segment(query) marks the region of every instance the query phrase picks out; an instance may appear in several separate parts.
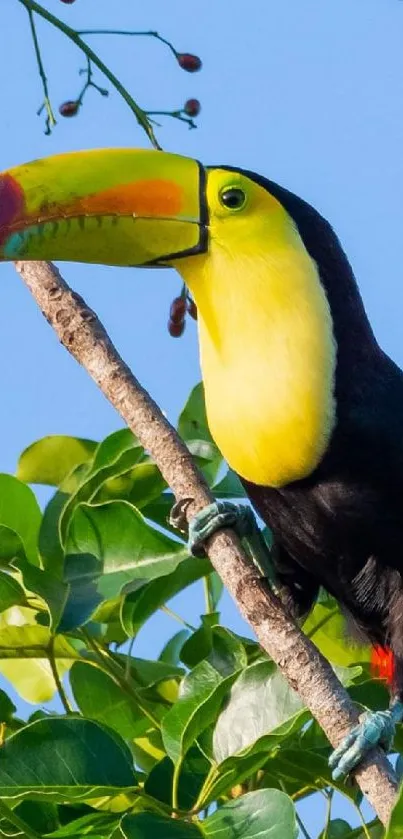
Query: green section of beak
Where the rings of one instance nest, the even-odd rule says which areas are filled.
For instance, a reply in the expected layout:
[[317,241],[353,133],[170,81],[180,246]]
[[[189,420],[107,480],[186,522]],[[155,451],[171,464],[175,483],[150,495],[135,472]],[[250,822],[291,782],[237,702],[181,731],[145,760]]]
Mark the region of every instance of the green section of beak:
[[0,174],[0,260],[50,260],[138,266],[149,264],[166,264],[176,258],[205,250],[206,238],[204,202],[204,168],[193,159],[157,151],[130,149],[108,149],[72,153],[35,161]]

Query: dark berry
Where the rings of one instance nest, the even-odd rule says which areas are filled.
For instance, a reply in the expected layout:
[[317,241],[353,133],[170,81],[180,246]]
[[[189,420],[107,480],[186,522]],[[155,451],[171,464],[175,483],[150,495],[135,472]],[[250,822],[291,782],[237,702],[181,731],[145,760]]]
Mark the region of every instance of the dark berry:
[[177,59],[180,67],[188,72],[195,72],[201,69],[202,65],[202,61],[198,56],[188,53],[177,53]]
[[60,1],[66,4],[71,4],[75,2],[75,0],[62,0]]
[[[69,100],[59,105],[59,113],[64,117],[70,117],[75,116],[78,112],[80,105],[78,101],[73,100]],[[66,0],[62,0],[63,2]]]
[[196,321],[198,316],[197,311],[197,307],[194,301],[190,299],[189,301],[188,299],[187,309],[190,316]]
[[175,323],[180,323],[184,318],[186,311],[186,301],[184,297],[176,297],[172,302],[170,309],[170,320]]
[[185,322],[186,321],[182,320],[178,322],[174,322],[171,318],[168,322],[168,328],[169,334],[173,337],[180,337],[183,333],[185,329]]
[[201,107],[200,101],[194,98],[191,98],[186,101],[183,109],[186,114],[190,117],[196,117],[200,113]]

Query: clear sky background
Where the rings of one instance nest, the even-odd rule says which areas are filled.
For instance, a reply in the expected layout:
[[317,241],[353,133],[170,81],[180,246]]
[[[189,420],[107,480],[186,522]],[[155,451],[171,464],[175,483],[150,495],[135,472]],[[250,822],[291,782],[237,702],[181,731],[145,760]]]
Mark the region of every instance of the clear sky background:
[[[197,158],[205,163],[244,166],[281,183],[316,206],[332,222],[352,262],[375,333],[384,349],[403,367],[403,268],[402,263],[403,179],[403,3],[398,0],[248,0],[219,0],[196,4],[188,0],[135,2],[128,0],[79,0],[70,6],[55,0],[47,0],[46,7],[76,28],[156,29],[182,51],[194,52],[203,59],[203,71],[192,75],[181,71],[168,49],[152,39],[90,38],[100,54],[143,107],[152,110],[180,108],[188,97],[197,97],[203,105],[196,132],[183,124],[166,118],[157,133],[163,148]],[[20,450],[42,435],[61,433],[101,439],[122,423],[92,382],[58,342],[10,264],[0,266],[0,390],[2,394],[0,471],[14,472]],[[141,271],[69,264],[61,267],[67,280],[98,313],[123,357],[173,422],[192,387],[199,379],[196,328],[189,320],[184,338],[173,340],[165,329],[169,305],[181,286],[173,271]],[[44,136],[42,120],[35,115],[42,98],[25,9],[15,0],[1,0],[0,33],[1,96],[0,101],[0,170],[34,158],[71,150],[104,146],[148,146],[147,141],[124,102],[112,90],[108,100],[91,91],[78,118],[61,118],[51,137]],[[77,71],[86,64],[77,50],[47,24],[37,21],[54,106],[77,95],[82,84]],[[163,615],[139,637],[136,654],[152,656],[160,649],[162,634],[175,629]],[[200,590],[181,598],[176,608],[195,623],[203,604]],[[224,598],[223,619],[239,630],[246,631],[228,598]],[[313,829],[318,819],[307,817]]]

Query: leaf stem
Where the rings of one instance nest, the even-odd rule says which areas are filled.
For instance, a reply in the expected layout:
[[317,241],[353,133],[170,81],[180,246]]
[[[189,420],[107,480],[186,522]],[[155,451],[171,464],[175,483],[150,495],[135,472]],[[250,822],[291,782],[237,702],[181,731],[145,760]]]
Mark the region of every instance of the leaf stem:
[[37,62],[38,70],[42,83],[44,97],[44,101],[38,112],[38,116],[44,107],[46,111],[46,125],[45,134],[49,135],[52,129],[56,124],[56,120],[53,111],[49,95],[48,82],[43,63],[38,39],[35,24],[32,8],[26,7],[27,9],[34,48]]
[[207,575],[203,579],[203,586],[204,590],[205,602],[206,614],[210,614],[214,611],[213,606],[210,587],[209,581],[211,576]]
[[176,812],[179,808],[179,788],[180,774],[182,766],[182,761],[181,759],[175,764],[174,768],[172,786],[172,807]]
[[47,650],[48,658],[52,673],[60,699],[67,714],[75,713],[73,708],[72,708],[61,681],[57,668],[54,646],[55,639],[52,637]]
[[324,831],[324,835],[326,839],[328,832],[329,825],[331,818],[333,795],[334,790],[331,789],[327,791],[323,791],[327,801],[326,817],[326,821]]
[[370,833],[369,832],[367,823],[365,821],[363,814],[359,805],[354,801],[352,801],[353,804],[359,816],[366,839],[371,839]]
[[0,799],[0,813],[3,818],[7,819],[10,823],[14,825],[25,839],[42,839],[42,835],[38,833],[16,814],[5,802]]
[[77,31],[70,27],[34,0],[17,0],[30,12],[35,12],[49,23],[60,31],[80,49],[87,57],[106,77],[113,86],[126,102],[130,108],[140,126],[143,128],[154,148],[160,150],[162,149],[155,136],[153,129],[145,111],[140,107],[120,81],[80,36]]
[[160,610],[168,616],[175,620],[194,633],[195,627],[187,622],[186,620],[167,606],[164,605],[160,607]]

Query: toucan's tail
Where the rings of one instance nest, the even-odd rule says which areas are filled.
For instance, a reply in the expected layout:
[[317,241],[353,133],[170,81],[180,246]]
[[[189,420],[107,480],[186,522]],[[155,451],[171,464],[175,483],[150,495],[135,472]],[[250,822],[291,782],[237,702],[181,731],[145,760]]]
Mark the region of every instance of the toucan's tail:
[[390,685],[394,680],[395,662],[393,653],[390,649],[377,646],[372,649],[371,660],[371,672],[374,677],[384,679]]

